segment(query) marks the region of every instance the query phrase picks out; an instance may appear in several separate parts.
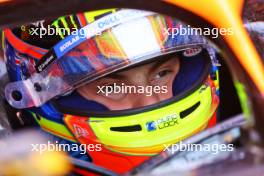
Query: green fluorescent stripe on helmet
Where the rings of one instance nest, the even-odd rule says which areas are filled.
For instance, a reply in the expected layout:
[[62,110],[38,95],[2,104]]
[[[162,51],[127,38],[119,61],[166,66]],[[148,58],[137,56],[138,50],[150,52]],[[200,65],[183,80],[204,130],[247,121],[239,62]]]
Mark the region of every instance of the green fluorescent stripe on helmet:
[[63,38],[64,40],[64,36],[59,25],[59,21],[57,20],[53,22],[52,25],[53,26],[54,26],[59,33],[59,34],[62,40]]
[[74,19],[73,15],[71,15],[70,18],[72,25],[73,23],[74,28],[76,28],[77,30],[78,27]]
[[44,130],[52,134],[60,137],[73,142],[77,142],[76,141],[74,138],[74,137],[68,129],[68,128],[63,125],[47,119],[43,117],[39,118],[41,119],[37,118],[37,117],[35,113],[32,113],[33,116],[37,122],[41,127]]
[[252,119],[250,113],[251,115],[251,109],[250,111],[249,103],[246,91],[244,85],[238,81],[234,81],[236,82],[234,84],[237,91],[241,106],[242,110],[244,114],[244,116],[248,122],[250,122],[254,119]]
[[[65,18],[66,17],[61,17],[59,18],[52,23],[52,25],[57,29],[55,30],[59,31],[59,35],[63,40],[66,35],[70,35],[71,33],[71,31]],[[60,26],[60,22],[61,22],[63,26]],[[73,21],[73,25],[76,26],[76,25]],[[72,23],[72,20],[70,17],[71,21]]]
[[[70,34],[70,30],[67,22],[65,18],[66,17],[61,17],[60,20],[64,26],[64,28],[67,32],[67,34]],[[65,37],[65,34],[64,35]]]

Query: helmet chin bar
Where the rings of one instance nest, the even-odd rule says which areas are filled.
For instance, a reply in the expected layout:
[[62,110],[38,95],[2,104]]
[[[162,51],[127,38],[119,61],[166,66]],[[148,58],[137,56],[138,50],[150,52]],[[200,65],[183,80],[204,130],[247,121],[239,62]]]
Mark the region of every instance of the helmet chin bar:
[[[137,114],[118,117],[119,118],[112,117],[106,118],[69,115],[65,115],[63,119],[68,128],[79,142],[82,144],[87,144],[100,145],[102,150],[99,153],[94,151],[89,153],[92,159],[94,164],[108,168],[119,173],[124,173],[132,169],[153,156],[163,151],[165,147],[164,145],[170,145],[178,142],[203,130],[208,127],[210,121],[216,118],[215,114],[219,101],[218,97],[215,93],[215,89],[212,82],[211,84],[209,79],[208,82],[203,85],[191,95],[181,100],[168,105],[161,108],[151,109],[148,111]],[[140,126],[140,128],[130,128],[130,127]],[[103,160],[106,156],[109,160]],[[197,107],[195,102],[199,102]],[[117,164],[113,167],[113,162]]]

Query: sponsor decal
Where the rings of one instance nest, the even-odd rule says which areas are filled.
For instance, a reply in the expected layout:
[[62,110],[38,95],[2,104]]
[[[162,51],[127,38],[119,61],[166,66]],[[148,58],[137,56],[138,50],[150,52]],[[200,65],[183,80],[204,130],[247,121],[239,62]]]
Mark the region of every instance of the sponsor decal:
[[157,129],[156,124],[154,121],[150,121],[152,122],[147,122],[146,125],[147,130],[150,131],[155,131]]
[[191,57],[199,54],[202,50],[202,48],[200,47],[196,47],[198,48],[191,48],[184,51],[183,54],[185,57]]
[[105,27],[106,26],[111,24],[116,23],[120,20],[117,16],[110,16],[110,17],[105,19],[105,20],[98,23],[98,27],[101,28]]
[[85,38],[83,33],[81,31],[84,29],[80,29],[77,33],[74,34],[76,35],[71,35],[67,37],[56,45],[55,44],[54,50],[56,54],[57,58],[60,58],[72,49],[87,39]]
[[88,138],[87,137],[89,136],[89,132],[85,129],[78,125],[74,124],[73,127],[75,134],[77,138],[82,137]]
[[42,72],[42,71],[50,65],[56,58],[55,54],[53,49],[51,50],[46,54],[45,54],[41,60],[36,64],[35,68],[38,73]]
[[69,39],[71,40],[66,41],[63,45],[59,47],[60,52],[64,52],[66,49],[70,47],[77,42],[79,42],[77,41],[81,38],[79,36],[75,36],[71,38]]
[[177,114],[172,114],[170,115],[169,115],[165,117],[159,119],[155,121],[151,121],[146,123],[146,127],[149,132],[154,131],[158,129],[163,129],[174,126],[179,124],[178,118],[179,119]]

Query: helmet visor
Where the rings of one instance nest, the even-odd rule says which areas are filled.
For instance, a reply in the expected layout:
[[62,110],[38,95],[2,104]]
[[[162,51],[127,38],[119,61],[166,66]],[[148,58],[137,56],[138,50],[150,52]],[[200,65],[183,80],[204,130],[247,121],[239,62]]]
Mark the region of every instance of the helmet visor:
[[[23,81],[14,82],[7,85],[5,92],[7,99],[11,105],[17,108],[39,107],[54,97],[62,95],[75,89],[75,88],[121,69],[170,53],[187,49],[197,45],[205,46],[206,40],[200,36],[192,33],[191,35],[182,34],[182,31],[188,31],[189,27],[184,25],[178,21],[168,17],[155,14],[148,12],[136,11],[137,13],[130,16],[130,10],[121,10],[114,14],[104,17],[93,23],[79,30],[75,33],[67,37],[59,43],[45,55],[40,63],[36,68],[39,71],[33,75],[28,79]],[[92,31],[89,29],[99,29]]]

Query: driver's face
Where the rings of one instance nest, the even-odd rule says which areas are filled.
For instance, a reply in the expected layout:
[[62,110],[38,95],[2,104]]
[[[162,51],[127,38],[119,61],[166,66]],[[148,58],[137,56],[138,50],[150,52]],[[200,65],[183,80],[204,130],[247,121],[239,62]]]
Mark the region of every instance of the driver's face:
[[[167,99],[173,97],[172,91],[172,87],[173,81],[175,77],[178,73],[180,66],[179,60],[177,56],[172,56],[171,58],[165,61],[160,60],[155,62],[140,66],[135,67],[128,70],[123,71],[109,75],[77,89],[80,94],[87,99],[96,101],[106,106],[111,110],[121,110],[141,107],[159,102]],[[107,95],[101,91],[98,91],[100,87],[109,86],[115,86],[113,84],[121,86],[143,86],[162,87],[168,89],[160,93],[156,93],[153,91],[149,94],[136,92],[126,93],[128,92],[112,93],[108,93]]]

